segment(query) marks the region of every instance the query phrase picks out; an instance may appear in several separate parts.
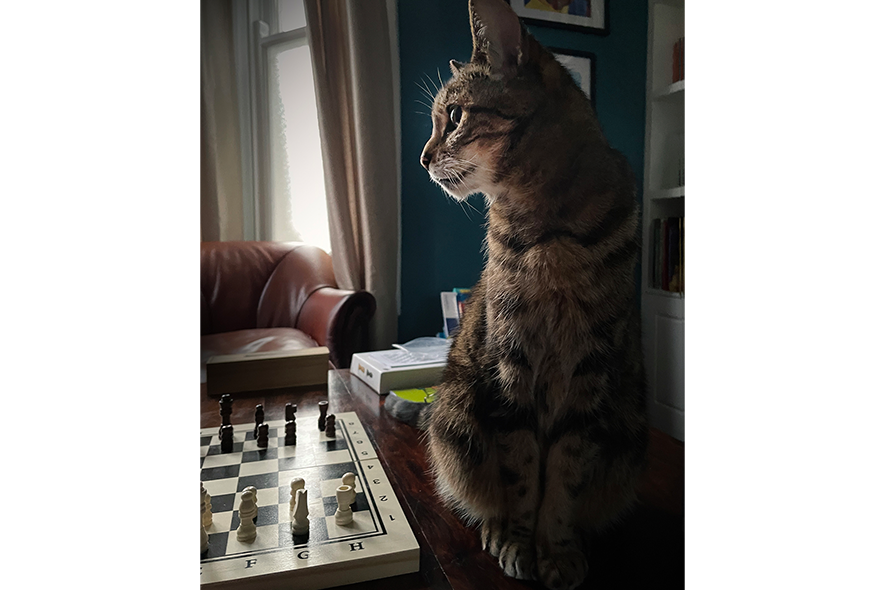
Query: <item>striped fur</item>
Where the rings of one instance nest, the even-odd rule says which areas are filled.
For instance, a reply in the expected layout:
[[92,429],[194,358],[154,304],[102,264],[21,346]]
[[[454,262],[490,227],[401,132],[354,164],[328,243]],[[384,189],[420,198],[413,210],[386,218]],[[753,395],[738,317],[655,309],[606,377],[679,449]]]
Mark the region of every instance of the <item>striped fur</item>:
[[432,177],[457,200],[481,191],[488,201],[487,263],[470,298],[428,421],[429,454],[440,494],[451,507],[479,526],[484,545],[510,577],[539,579],[550,589],[575,588],[589,571],[584,549],[586,535],[606,528],[631,506],[647,443],[646,412],[634,270],[641,246],[634,180],[626,160],[606,143],[589,101],[558,62],[524,30],[504,0],[470,0],[470,13],[475,50],[470,64],[452,63],[453,78],[440,89],[433,104],[433,133],[420,159]]

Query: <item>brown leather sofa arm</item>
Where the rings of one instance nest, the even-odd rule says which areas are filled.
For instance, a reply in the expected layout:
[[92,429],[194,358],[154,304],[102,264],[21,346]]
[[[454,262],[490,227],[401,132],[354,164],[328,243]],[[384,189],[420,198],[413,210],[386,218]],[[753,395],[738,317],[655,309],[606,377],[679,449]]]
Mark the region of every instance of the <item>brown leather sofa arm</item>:
[[296,328],[308,334],[319,343],[325,343],[329,349],[331,361],[336,368],[349,368],[353,353],[368,350],[370,321],[376,310],[376,300],[371,293],[364,291],[349,291],[327,287],[323,287],[314,291],[301,307],[297,320]]

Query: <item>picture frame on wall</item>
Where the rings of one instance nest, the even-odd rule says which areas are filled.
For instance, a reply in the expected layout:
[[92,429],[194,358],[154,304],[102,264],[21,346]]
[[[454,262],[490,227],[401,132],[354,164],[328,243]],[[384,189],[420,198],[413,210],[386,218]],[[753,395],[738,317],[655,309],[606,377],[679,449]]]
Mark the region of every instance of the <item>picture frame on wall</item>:
[[549,49],[560,63],[567,69],[581,89],[586,93],[595,111],[596,111],[595,90],[596,56],[592,53],[576,50],[570,50],[550,47]]
[[609,0],[509,0],[511,6],[519,17],[526,23],[542,25],[602,35],[608,35],[608,8]]

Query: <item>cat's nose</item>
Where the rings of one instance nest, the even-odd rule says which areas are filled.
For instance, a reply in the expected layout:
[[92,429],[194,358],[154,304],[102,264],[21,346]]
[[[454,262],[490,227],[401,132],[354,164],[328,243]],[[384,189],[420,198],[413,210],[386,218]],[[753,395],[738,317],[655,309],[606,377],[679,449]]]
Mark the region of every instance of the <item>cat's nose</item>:
[[423,152],[421,156],[420,161],[423,167],[428,170],[431,161],[431,157],[428,152]]

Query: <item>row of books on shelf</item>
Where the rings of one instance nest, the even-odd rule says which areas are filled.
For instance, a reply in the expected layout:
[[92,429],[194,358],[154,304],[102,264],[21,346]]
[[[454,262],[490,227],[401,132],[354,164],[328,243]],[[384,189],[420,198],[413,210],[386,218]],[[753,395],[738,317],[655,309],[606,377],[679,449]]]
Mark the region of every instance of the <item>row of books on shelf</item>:
[[673,44],[672,75],[672,84],[685,79],[685,37],[682,37]]
[[652,235],[650,253],[651,264],[650,287],[674,293],[685,293],[685,265],[684,254],[685,250],[684,235],[685,217],[669,217],[664,219],[653,219],[651,229]]

